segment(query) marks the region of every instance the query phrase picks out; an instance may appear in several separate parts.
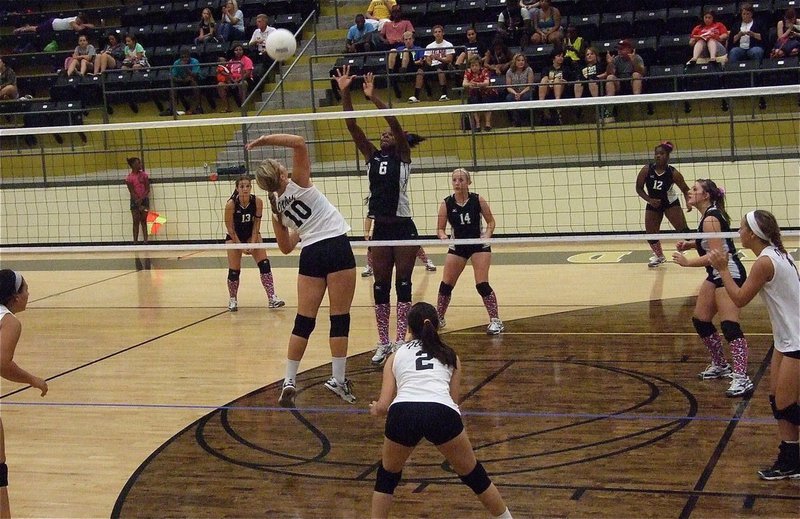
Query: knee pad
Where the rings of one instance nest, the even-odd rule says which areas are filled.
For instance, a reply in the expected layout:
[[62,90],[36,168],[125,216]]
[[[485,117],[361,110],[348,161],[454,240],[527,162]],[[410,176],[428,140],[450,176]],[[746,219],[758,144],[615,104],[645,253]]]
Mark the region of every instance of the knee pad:
[[800,407],[797,402],[796,402],[783,409],[776,410],[774,414],[777,420],[785,420],[792,424],[796,426],[800,426]]
[[460,477],[463,483],[467,485],[476,495],[482,494],[491,485],[491,481],[481,463],[478,461],[475,467],[469,474]]
[[451,296],[454,287],[444,282],[441,282],[439,288],[439,294],[445,296]]
[[7,487],[8,485],[8,469],[6,463],[0,463],[0,487]]
[[231,281],[239,281],[240,275],[240,270],[236,270],[230,269],[228,271],[228,280]]
[[701,337],[708,337],[712,335],[717,331],[712,322],[702,321],[694,317],[693,316],[692,321],[693,325],[697,333]]
[[394,492],[401,478],[402,472],[393,473],[385,470],[381,463],[378,468],[374,490],[377,492],[392,495]]
[[347,314],[333,315],[330,316],[330,337],[348,337],[350,328],[350,315],[348,312]]
[[316,319],[296,314],[296,316],[293,331],[292,329],[292,334],[305,339],[308,339],[315,327]]
[[397,279],[395,285],[397,296],[398,302],[411,302],[412,298],[412,284],[411,279]]
[[389,284],[384,282],[378,282],[376,281],[373,285],[373,292],[375,304],[390,304],[390,291]]
[[476,289],[478,293],[479,293],[481,297],[485,297],[489,296],[492,292],[492,288],[488,282],[484,282],[476,284]]
[[769,395],[769,399],[770,405],[773,415],[776,420],[780,420],[780,415],[779,415],[776,403],[776,399],[774,395]]
[[725,338],[729,343],[737,339],[743,338],[744,336],[739,323],[731,321],[721,321],[721,327],[722,331]]
[[269,259],[265,259],[260,262],[257,265],[261,274],[267,274],[271,272],[271,265]]

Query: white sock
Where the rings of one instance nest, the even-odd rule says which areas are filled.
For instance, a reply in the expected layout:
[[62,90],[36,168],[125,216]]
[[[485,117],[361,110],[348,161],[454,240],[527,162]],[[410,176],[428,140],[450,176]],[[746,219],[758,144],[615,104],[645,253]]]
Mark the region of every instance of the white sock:
[[504,512],[495,518],[496,519],[513,519],[511,514],[508,508],[506,508]]
[[294,383],[296,378],[297,373],[299,368],[300,361],[294,361],[287,358],[287,363],[285,375],[284,383],[289,382]]
[[343,384],[345,380],[346,366],[347,357],[332,357],[332,374],[338,383]]

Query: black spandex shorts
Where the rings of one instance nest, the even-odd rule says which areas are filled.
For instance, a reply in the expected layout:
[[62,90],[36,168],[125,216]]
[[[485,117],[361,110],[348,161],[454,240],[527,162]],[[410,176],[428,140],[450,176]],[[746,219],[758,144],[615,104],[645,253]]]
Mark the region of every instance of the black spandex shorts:
[[390,405],[385,426],[385,437],[407,447],[412,447],[417,445],[423,437],[435,445],[441,445],[457,437],[464,429],[460,414],[450,407],[440,403],[424,402],[401,402]]
[[786,357],[792,358],[795,359],[800,359],[800,350],[793,350],[795,351],[785,352],[779,352]]
[[[708,274],[706,278],[709,281],[714,284],[716,288],[724,288],[724,283],[720,277],[714,278],[713,274]],[[737,286],[741,287],[744,283],[746,279],[746,275],[741,278],[733,278],[733,279]]]
[[355,268],[356,264],[350,243],[347,235],[342,235],[324,240],[304,247],[301,251],[299,263],[299,274],[311,277],[325,278],[328,274],[344,270]]
[[451,246],[448,250],[448,254],[452,254],[456,255],[465,259],[469,259],[473,254],[481,252],[491,252],[491,247],[487,244],[473,244],[469,245],[455,245]]
[[[133,198],[130,201],[130,209],[133,210],[138,210],[139,206]],[[142,199],[142,204],[141,204],[144,208],[149,209],[149,198],[146,197]]]
[[664,204],[665,201],[662,201],[662,205],[657,208],[652,206],[648,203],[646,206],[646,211],[651,211],[661,213],[663,214],[666,210],[673,207],[680,206],[680,201],[681,200],[677,199],[672,202],[665,205]]
[[376,241],[393,240],[404,240],[417,239],[418,233],[416,226],[411,218],[399,218],[395,220],[388,220],[376,219],[373,232],[372,239]]

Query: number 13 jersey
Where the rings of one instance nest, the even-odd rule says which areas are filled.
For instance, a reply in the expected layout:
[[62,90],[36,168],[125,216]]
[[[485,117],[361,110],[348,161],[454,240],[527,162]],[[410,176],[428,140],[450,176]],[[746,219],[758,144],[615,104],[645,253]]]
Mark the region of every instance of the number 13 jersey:
[[282,223],[288,227],[297,231],[300,237],[303,247],[323,240],[343,235],[350,231],[350,227],[335,206],[314,186],[306,188],[301,187],[290,180],[284,192],[277,197],[277,204]]
[[397,384],[397,394],[392,403],[403,402],[431,402],[440,403],[449,407],[460,413],[458,405],[454,402],[450,395],[450,382],[454,368],[446,366],[437,359],[423,350],[418,340],[413,340],[400,346],[395,353],[392,368]]

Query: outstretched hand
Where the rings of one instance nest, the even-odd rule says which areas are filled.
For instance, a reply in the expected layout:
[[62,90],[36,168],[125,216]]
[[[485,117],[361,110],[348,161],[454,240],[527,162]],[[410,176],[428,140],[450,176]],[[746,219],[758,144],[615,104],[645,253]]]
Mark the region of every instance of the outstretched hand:
[[336,70],[334,78],[339,88],[342,92],[349,90],[351,84],[355,76],[350,75],[350,65],[345,65],[341,68]]
[[372,97],[374,90],[374,75],[371,71],[364,76],[363,89],[364,94],[366,98],[370,99]]

